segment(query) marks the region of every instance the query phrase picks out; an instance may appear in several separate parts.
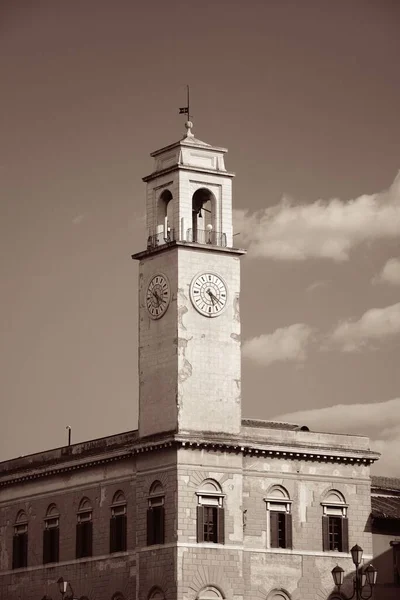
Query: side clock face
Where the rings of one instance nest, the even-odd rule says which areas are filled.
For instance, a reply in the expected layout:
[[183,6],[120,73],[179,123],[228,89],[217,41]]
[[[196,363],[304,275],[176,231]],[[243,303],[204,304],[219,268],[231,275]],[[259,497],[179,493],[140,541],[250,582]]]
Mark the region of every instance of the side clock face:
[[145,301],[146,299],[146,306],[150,317],[154,319],[159,319],[165,314],[170,302],[170,286],[168,280],[164,274],[158,274],[153,276],[147,287]]
[[205,272],[195,276],[190,285],[190,297],[193,304],[197,311],[201,314],[208,317],[215,317],[222,313],[226,306],[228,294],[226,284],[220,276],[211,272]]

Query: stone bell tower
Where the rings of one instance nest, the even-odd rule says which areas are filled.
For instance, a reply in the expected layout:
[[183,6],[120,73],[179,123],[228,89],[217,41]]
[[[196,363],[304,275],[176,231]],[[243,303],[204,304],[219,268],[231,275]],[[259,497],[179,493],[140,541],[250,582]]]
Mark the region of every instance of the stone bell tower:
[[224,160],[226,149],[209,145],[195,138],[192,132],[192,123],[188,120],[184,139],[153,152],[154,164],[152,173],[143,178],[147,185],[146,220],[147,226],[147,249],[132,256],[140,261],[139,272],[139,435],[143,437],[167,431],[204,431],[238,434],[241,426],[241,376],[239,300],[240,288],[240,257],[245,251],[233,248],[232,215],[232,174],[226,171]]

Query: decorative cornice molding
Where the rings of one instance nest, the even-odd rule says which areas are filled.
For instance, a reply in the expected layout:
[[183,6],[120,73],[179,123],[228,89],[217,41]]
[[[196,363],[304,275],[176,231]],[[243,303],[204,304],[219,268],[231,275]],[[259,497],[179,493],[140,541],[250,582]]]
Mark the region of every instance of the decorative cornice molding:
[[213,452],[226,452],[256,457],[289,460],[296,460],[327,463],[370,465],[379,458],[379,454],[371,451],[363,451],[351,450],[344,452],[339,449],[333,449],[328,452],[317,449],[313,450],[302,448],[296,449],[284,447],[278,449],[275,444],[262,445],[233,443],[228,441],[202,440],[193,440],[193,437],[172,435],[167,438],[149,441],[139,441],[130,448],[111,455],[93,457],[81,462],[76,461],[68,463],[64,462],[57,466],[45,466],[17,473],[13,476],[0,480],[0,487],[5,487],[41,478],[54,476],[73,471],[91,468],[95,466],[128,459],[141,454],[158,451],[168,448],[195,450],[205,450]]

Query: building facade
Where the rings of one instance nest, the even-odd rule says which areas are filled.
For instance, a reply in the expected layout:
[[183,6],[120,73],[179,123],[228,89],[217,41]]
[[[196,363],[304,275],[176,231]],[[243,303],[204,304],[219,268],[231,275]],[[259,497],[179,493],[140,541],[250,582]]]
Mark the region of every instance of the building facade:
[[378,570],[379,576],[374,596],[375,600],[397,600],[400,596],[400,479],[372,476],[371,501],[372,506],[371,519],[371,525],[373,544],[374,565]]
[[225,169],[225,150],[195,139],[190,121],[183,139],[153,153],[154,167],[146,181],[147,248],[132,257],[139,262],[139,430],[12,460],[0,465],[0,597],[9,600],[58,597],[57,580],[62,577],[71,583],[75,597],[91,600],[324,600],[341,597],[333,592],[331,569],[338,564],[348,573],[345,589],[350,588],[353,565],[348,548],[357,543],[363,547],[365,560],[372,558],[370,465],[379,456],[370,450],[368,438],[312,432],[305,426],[242,419],[241,407],[240,324],[240,258],[245,251],[234,248],[232,226],[232,174]]

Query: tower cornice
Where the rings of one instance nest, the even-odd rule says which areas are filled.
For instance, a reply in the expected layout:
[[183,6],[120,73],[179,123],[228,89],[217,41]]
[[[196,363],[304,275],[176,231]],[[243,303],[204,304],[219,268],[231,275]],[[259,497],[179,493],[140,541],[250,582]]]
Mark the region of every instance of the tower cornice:
[[181,164],[175,164],[171,166],[161,170],[155,171],[141,179],[146,183],[170,173],[177,171],[185,171],[197,173],[202,174],[208,174],[212,173],[212,175],[227,178],[233,179],[235,177],[235,173],[231,172],[223,171],[216,169],[206,168],[202,168],[197,166]]

